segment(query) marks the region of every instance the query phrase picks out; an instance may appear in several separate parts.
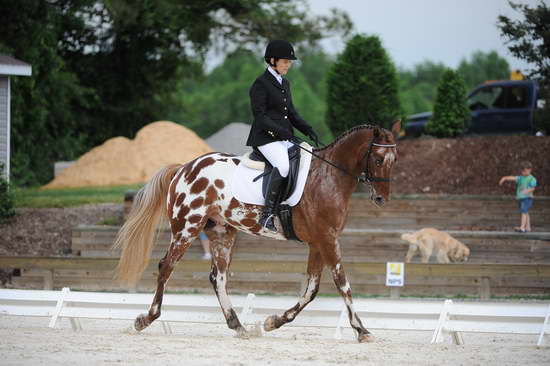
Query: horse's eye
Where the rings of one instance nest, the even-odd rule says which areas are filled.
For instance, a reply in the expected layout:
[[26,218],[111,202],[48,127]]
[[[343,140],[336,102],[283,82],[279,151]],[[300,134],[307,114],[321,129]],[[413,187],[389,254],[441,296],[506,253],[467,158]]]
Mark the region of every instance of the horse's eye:
[[378,159],[377,158],[376,163],[377,166],[381,166],[383,163],[383,159]]

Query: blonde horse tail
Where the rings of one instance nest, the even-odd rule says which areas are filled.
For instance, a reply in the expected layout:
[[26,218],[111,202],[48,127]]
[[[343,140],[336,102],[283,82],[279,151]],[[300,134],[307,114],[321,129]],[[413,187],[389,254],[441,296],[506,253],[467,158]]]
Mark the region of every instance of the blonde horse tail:
[[167,215],[166,200],[170,183],[177,171],[183,165],[173,164],[162,169],[154,175],[151,179],[135,196],[131,210],[126,221],[120,229],[113,245],[113,249],[118,249],[122,250],[115,277],[121,282],[131,286],[135,285],[148,264],[155,239],[155,230],[161,220]]

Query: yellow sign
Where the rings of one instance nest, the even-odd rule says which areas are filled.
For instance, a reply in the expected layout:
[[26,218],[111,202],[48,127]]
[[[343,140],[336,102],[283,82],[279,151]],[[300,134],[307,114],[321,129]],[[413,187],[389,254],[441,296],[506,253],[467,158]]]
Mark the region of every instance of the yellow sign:
[[404,262],[387,262],[386,285],[387,286],[404,286]]

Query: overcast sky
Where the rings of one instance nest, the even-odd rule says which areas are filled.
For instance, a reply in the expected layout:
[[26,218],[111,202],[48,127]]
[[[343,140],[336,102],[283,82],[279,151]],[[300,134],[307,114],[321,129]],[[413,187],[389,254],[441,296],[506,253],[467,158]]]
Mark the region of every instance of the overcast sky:
[[[453,68],[459,65],[460,60],[471,55],[476,50],[488,51],[495,50],[508,61],[512,69],[525,69],[528,65],[510,54],[496,25],[498,15],[506,15],[517,20],[522,15],[510,8],[507,0],[337,0],[309,0],[310,9],[315,15],[326,14],[334,7],[344,10],[349,14],[355,26],[355,31],[367,34],[376,34],[380,36],[386,49],[398,67],[410,68],[425,60],[441,62]],[[341,39],[329,39],[322,43],[327,51],[334,54],[342,51],[344,45]],[[515,0],[515,2],[525,3],[534,8],[540,0]]]

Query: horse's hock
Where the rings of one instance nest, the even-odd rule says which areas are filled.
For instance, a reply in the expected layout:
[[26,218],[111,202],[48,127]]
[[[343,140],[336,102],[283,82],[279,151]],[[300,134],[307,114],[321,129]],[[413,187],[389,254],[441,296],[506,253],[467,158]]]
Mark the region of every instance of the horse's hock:
[[[355,293],[388,295],[390,291],[385,285],[385,261],[403,261],[409,245],[399,238],[403,232],[417,230],[424,227],[434,227],[445,230],[471,248],[469,263],[445,265],[412,263],[405,266],[405,285],[400,291],[402,295],[471,295],[486,298],[491,295],[541,295],[550,293],[550,214],[550,198],[539,198],[532,211],[533,225],[539,232],[522,234],[509,231],[518,219],[516,204],[510,197],[414,196],[396,197],[382,209],[376,209],[363,194],[355,194],[351,202],[347,226],[339,241],[342,246],[344,265]],[[75,289],[96,290],[123,290],[111,280],[118,255],[110,250],[119,227],[107,226],[79,226],[73,230],[72,250],[81,257],[58,260],[45,260],[24,265],[25,261],[17,262],[22,276],[13,278],[14,286],[35,288],[68,286]],[[228,285],[234,291],[249,291],[294,294],[300,291],[303,284],[307,255],[306,245],[292,241],[279,241],[239,233],[231,269],[233,275]],[[212,291],[208,276],[210,270],[209,262],[200,260],[202,250],[199,243],[193,243],[168,284],[168,290],[191,290]],[[155,288],[158,261],[166,252],[169,240],[169,231],[163,230],[158,238],[159,244],[155,247],[150,264],[136,290],[150,291]],[[335,293],[330,274],[324,273],[320,292]],[[130,192],[125,198],[128,208],[133,196]],[[1,267],[10,267],[6,262]]]

